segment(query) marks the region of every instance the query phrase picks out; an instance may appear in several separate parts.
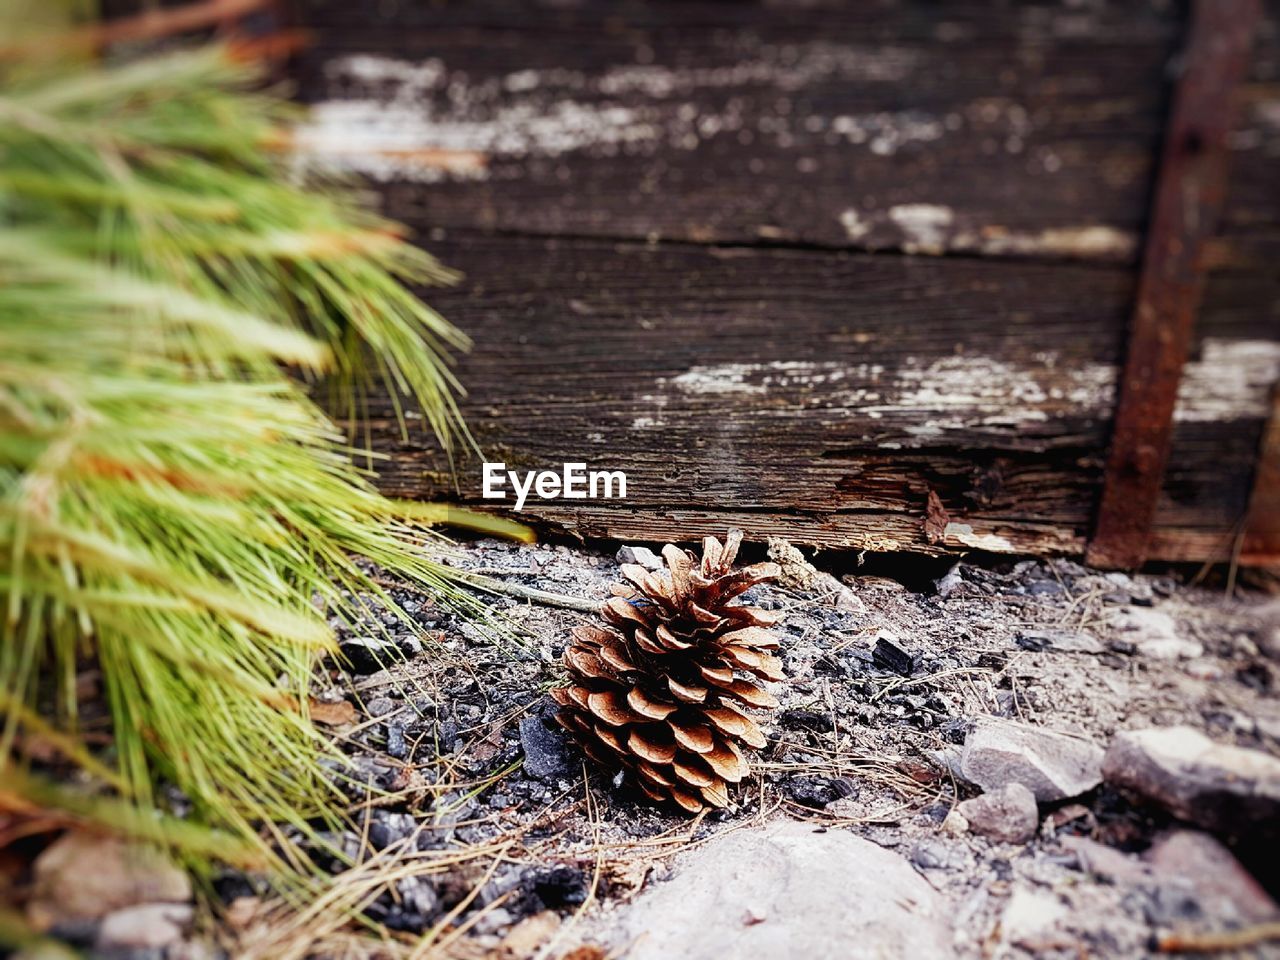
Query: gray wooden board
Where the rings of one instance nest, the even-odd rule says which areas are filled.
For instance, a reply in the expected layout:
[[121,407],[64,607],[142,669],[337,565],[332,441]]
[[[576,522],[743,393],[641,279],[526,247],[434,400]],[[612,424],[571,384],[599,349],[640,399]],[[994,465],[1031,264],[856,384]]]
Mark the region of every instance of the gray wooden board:
[[[468,274],[461,289],[429,292],[430,300],[475,337],[477,346],[457,368],[470,393],[464,411],[486,455],[520,469],[556,467],[568,459],[626,471],[631,481],[626,504],[529,502],[526,513],[588,534],[676,536],[690,524],[756,523],[828,547],[935,550],[985,546],[1002,550],[1078,552],[1096,499],[1132,278],[1120,267],[1020,264],[965,258],[910,257],[501,237],[467,233],[439,238],[432,249]],[[1177,438],[1188,457],[1174,465],[1159,555],[1178,558],[1188,531],[1197,549],[1247,497],[1250,453],[1259,424],[1237,392],[1216,389],[1218,366],[1252,343],[1243,324],[1235,340],[1213,339],[1190,364]],[[385,402],[376,399],[368,424],[379,448],[393,455],[379,466],[383,488],[398,495],[428,498],[455,495],[447,464],[424,435],[403,443]],[[928,489],[937,491],[957,525],[940,549],[925,543],[919,526]],[[480,463],[463,461],[456,476],[460,500],[480,504]]]
[[[1165,105],[1165,71],[1182,29],[1176,9],[1144,4],[1077,5],[1057,3],[647,3],[466,3],[303,4],[303,21],[317,36],[296,67],[301,95],[321,108],[310,141],[328,158],[384,180],[389,214],[448,227],[481,227],[522,232],[742,242],[760,239],[850,247],[1129,260],[1143,221]],[[431,151],[455,151],[453,162]]]
[[[459,370],[471,393],[465,412],[486,451],[525,469],[581,459],[625,467],[634,480],[627,504],[531,504],[532,515],[590,534],[658,538],[694,534],[733,522],[826,546],[1079,551],[1089,528],[1106,447],[1113,380],[1132,296],[1132,255],[1141,233],[1166,102],[1168,69],[1183,26],[1176,5],[653,3],[484,3],[301,4],[301,20],[316,39],[294,66],[301,97],[320,107],[310,136],[322,155],[373,175],[385,210],[419,228],[425,244],[469,275],[464,287],[429,297],[478,342]],[[1233,179],[1184,388],[1153,541],[1155,558],[1224,557],[1247,500],[1267,389],[1280,365],[1280,202],[1275,173],[1280,151],[1280,3],[1270,0],[1233,147]],[[424,437],[404,444],[377,397],[368,423],[392,460],[380,468],[388,491],[427,498],[453,492],[446,465]],[[924,543],[919,524],[928,488],[937,490],[958,525],[941,547]],[[461,465],[460,497],[478,502],[478,464]]]

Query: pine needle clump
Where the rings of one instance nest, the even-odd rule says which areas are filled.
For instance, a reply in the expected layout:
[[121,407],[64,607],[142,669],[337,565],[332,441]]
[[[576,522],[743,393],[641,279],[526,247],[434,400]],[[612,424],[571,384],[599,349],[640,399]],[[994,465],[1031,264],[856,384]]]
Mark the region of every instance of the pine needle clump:
[[630,769],[643,792],[656,802],[673,801],[690,813],[730,804],[729,788],[749,773],[743,748],[761,748],[767,740],[745,708],[775,708],[779,702],[756,681],[784,679],[780,660],[767,651],[778,648],[778,638],[766,628],[776,625],[782,614],[732,602],[753,585],[775,579],[780,569],[773,562],[732,569],[743,535],[734,529],[722,545],[715,537],[704,538],[701,561],[672,544],[663,548],[666,576],[626,563],[620,570],[629,584],[617,585],[602,611],[607,626],[586,625],[575,628],[563,659],[573,683],[551,692],[560,709],[556,717],[592,758],[607,766]]
[[354,622],[364,614],[362,597],[387,600],[362,564],[369,560],[463,603],[423,539],[353,464],[348,442],[295,378],[328,377],[347,386],[352,411],[364,385],[379,381],[413,405],[446,446],[462,435],[447,354],[467,341],[405,287],[450,281],[450,273],[334,185],[304,178],[281,150],[296,109],[263,89],[256,71],[216,47],[113,65],[7,63],[0,86],[0,725],[0,813],[35,797],[41,806],[61,802],[38,770],[79,768],[106,805],[108,789],[142,810],[157,805],[156,783],[174,784],[194,808],[193,821],[256,839],[259,822],[303,824],[335,803],[338,789],[319,770],[322,741],[307,720],[307,689],[318,653],[333,648],[330,616]]

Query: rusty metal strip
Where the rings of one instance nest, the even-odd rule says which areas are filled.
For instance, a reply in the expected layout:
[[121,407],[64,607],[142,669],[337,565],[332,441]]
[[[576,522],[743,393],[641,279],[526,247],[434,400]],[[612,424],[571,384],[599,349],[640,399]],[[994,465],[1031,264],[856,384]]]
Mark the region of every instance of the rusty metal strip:
[[[78,53],[99,53],[114,45],[128,43],[142,43],[166,39],[204,29],[228,25],[275,4],[275,0],[199,0],[189,4],[169,7],[147,6],[143,9],[44,39],[39,54],[49,58]],[[27,44],[0,44],[0,61],[20,55],[30,56],[33,52]],[[140,3],[124,3],[126,9],[145,6]]]
[[1259,0],[1195,0],[1180,79],[1176,83],[1171,114],[1163,147],[1113,429],[1111,447],[1093,536],[1087,551],[1087,561],[1102,568],[1135,568],[1144,563],[1171,441],[1177,390],[1203,288],[1205,246],[1217,227],[1227,187],[1227,138],[1231,128],[1233,92],[1244,77],[1260,12]]
[[1248,512],[1244,528],[1239,563],[1249,566],[1269,566],[1280,565],[1280,385],[1276,385],[1272,395],[1271,414],[1260,446]]

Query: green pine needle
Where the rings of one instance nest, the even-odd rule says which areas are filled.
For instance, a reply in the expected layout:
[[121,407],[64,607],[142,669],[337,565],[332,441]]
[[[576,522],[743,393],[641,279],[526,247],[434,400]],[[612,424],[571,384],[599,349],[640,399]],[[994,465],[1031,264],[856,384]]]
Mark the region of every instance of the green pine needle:
[[[0,603],[0,778],[27,769],[36,739],[143,809],[157,802],[156,783],[171,782],[193,803],[195,822],[255,840],[261,823],[298,824],[334,809],[339,794],[318,763],[326,748],[306,717],[308,686],[318,652],[333,646],[327,616],[358,620],[368,597],[386,598],[361,563],[367,560],[416,581],[446,602],[467,604],[399,508],[380,497],[353,463],[346,440],[289,374],[333,377],[354,395],[375,382],[414,403],[445,446],[464,438],[446,353],[467,341],[405,286],[449,282],[453,275],[330,183],[304,182],[279,151],[295,109],[261,89],[254,71],[213,48],[149,58],[120,66],[14,70],[0,81]],[[80,746],[85,702],[77,681],[97,671],[110,715],[111,749],[91,756]]]

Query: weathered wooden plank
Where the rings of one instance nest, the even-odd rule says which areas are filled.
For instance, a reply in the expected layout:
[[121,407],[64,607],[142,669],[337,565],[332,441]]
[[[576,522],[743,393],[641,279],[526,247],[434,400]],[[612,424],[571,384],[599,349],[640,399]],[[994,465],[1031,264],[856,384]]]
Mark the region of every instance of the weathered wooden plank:
[[[476,338],[476,349],[458,368],[471,393],[464,410],[486,454],[520,470],[554,468],[569,460],[626,470],[631,481],[626,502],[528,502],[525,517],[590,536],[660,539],[736,524],[831,548],[941,552],[983,547],[1012,552],[1082,552],[1098,489],[1132,277],[1122,268],[1001,263],[963,258],[923,258],[499,237],[452,232],[431,247],[469,276],[459,290],[430,293],[432,301]],[[1251,376],[1237,375],[1261,334],[1243,316],[1203,342],[1187,366],[1175,437],[1189,455],[1171,469],[1170,513],[1157,527],[1153,557],[1184,560],[1216,554],[1247,499],[1269,368],[1254,361]],[[479,462],[462,462],[455,482],[426,436],[402,442],[389,411],[376,405],[368,426],[390,459],[379,466],[383,488],[399,496],[453,498],[482,507]],[[928,544],[920,527],[929,490],[937,492],[954,523],[942,545]]]
[[1256,28],[1249,75],[1238,91],[1239,112],[1229,142],[1231,152],[1229,189],[1222,220],[1223,246],[1229,253],[1214,258],[1210,266],[1267,271],[1274,278],[1276,258],[1280,250],[1280,187],[1276,164],[1280,161],[1280,0],[1264,0],[1262,20]]
[[[672,516],[783,518],[800,540],[842,547],[928,550],[918,526],[929,489],[937,491],[956,523],[944,546],[1078,552],[1094,498],[1130,279],[1123,269],[1025,265],[1018,270],[979,260],[858,255],[499,238],[454,235],[432,248],[469,274],[464,289],[431,295],[440,308],[476,338],[477,348],[458,368],[471,393],[464,412],[487,454],[522,469],[554,467],[567,460],[625,469],[631,481],[626,503],[581,509],[529,504],[529,514],[590,530],[655,529]],[[391,459],[379,467],[384,488],[399,495],[430,497],[453,492],[446,466],[425,439],[402,444],[385,408],[367,424]],[[467,462],[460,469],[460,499],[479,503],[479,464]]]
[[1102,496],[1087,559],[1096,566],[1135,569],[1145,561],[1171,443],[1178,386],[1188,354],[1204,284],[1203,250],[1217,228],[1227,189],[1227,139],[1232,127],[1234,93],[1245,75],[1260,10],[1258,0],[1196,0],[1182,74],[1177,84],[1154,200],[1152,222],[1146,238],[1137,301],[1134,307]]
[[932,4],[633,2],[616,3],[388,2],[374,6],[307,0],[299,17],[317,40],[296,65],[300,94],[317,108],[316,120],[304,138],[313,151],[384,181],[387,212],[420,223],[535,233],[724,242],[808,243],[852,248],[1115,260],[1130,259],[1142,224],[1163,113],[1164,70],[1182,26],[1175,6],[1117,3]]
[[1151,551],[1153,557],[1201,562],[1230,560],[1234,540],[1248,508],[1251,484],[1268,412],[1268,393],[1280,377],[1280,326],[1266,315],[1266,302],[1260,302],[1230,323],[1227,315],[1208,302],[1184,373],[1174,414],[1171,451],[1154,520]]

